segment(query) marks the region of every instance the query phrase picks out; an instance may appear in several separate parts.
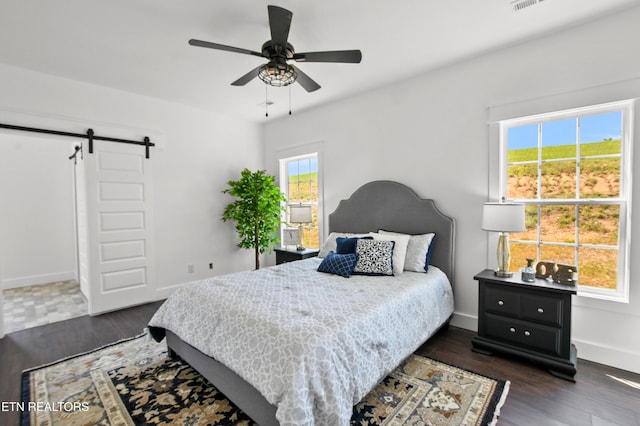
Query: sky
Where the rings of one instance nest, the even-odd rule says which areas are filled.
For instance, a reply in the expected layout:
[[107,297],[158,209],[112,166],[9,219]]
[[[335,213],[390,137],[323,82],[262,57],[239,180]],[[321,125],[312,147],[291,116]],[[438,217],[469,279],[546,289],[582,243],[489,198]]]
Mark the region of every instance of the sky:
[[[604,140],[605,138],[620,139],[622,131],[622,113],[618,111],[609,113],[581,117],[580,124],[580,143],[599,142]],[[576,138],[576,118],[563,120],[544,122],[542,125],[542,142],[543,146],[553,146],[575,144]],[[527,148],[537,148],[537,124],[523,126],[516,127],[508,129],[508,150]]]
[[290,161],[288,164],[288,176],[294,176],[298,174],[306,174],[312,172],[317,172],[318,170],[317,157],[312,157],[294,161]]

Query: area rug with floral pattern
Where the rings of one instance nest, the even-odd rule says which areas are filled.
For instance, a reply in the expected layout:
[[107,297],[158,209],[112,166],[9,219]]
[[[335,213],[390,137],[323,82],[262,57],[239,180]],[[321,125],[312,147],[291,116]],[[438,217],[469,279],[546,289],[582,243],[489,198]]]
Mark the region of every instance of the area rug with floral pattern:
[[[23,425],[252,425],[256,424],[198,373],[181,360],[168,358],[165,342],[158,344],[145,333],[95,350],[23,372],[22,383],[21,420]],[[419,355],[411,355],[370,392],[355,408],[350,424],[360,426],[381,425],[494,425],[509,389],[509,382],[490,378]]]

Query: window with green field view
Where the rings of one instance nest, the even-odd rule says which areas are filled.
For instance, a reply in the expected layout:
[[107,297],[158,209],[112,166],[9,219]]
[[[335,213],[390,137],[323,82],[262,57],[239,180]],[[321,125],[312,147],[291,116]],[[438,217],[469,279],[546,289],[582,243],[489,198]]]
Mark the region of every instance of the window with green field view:
[[[281,164],[282,164],[286,173],[286,177],[281,185],[287,199],[287,213],[289,210],[289,206],[310,206],[312,213],[312,223],[301,224],[303,232],[302,235],[302,244],[307,248],[319,248],[319,234],[318,217],[319,207],[318,184],[318,158],[316,153],[312,154],[284,159]],[[298,224],[289,224],[294,227],[298,227]]]
[[501,194],[506,200],[525,203],[526,231],[511,234],[511,268],[515,271],[526,264],[526,257],[577,266],[580,294],[623,301],[628,295],[628,278],[626,274],[628,258],[628,236],[630,223],[630,136],[631,104],[617,103],[501,122],[501,137],[503,153]]

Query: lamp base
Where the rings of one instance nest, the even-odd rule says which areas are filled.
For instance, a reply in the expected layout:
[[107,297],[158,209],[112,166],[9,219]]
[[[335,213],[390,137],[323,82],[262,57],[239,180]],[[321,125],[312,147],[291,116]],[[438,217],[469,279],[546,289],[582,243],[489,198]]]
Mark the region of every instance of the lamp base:
[[496,270],[494,272],[495,277],[496,276],[502,278],[509,278],[513,276],[513,272],[510,271]]

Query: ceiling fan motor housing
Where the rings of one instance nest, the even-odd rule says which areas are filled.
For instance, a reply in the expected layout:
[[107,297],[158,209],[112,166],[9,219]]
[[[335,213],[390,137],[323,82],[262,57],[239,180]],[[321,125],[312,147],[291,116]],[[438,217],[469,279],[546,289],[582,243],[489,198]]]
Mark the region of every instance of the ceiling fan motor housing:
[[275,43],[271,40],[267,40],[262,46],[262,56],[272,59],[277,58],[281,58],[284,60],[293,58],[295,51],[293,47],[290,43],[286,43],[286,47]]

